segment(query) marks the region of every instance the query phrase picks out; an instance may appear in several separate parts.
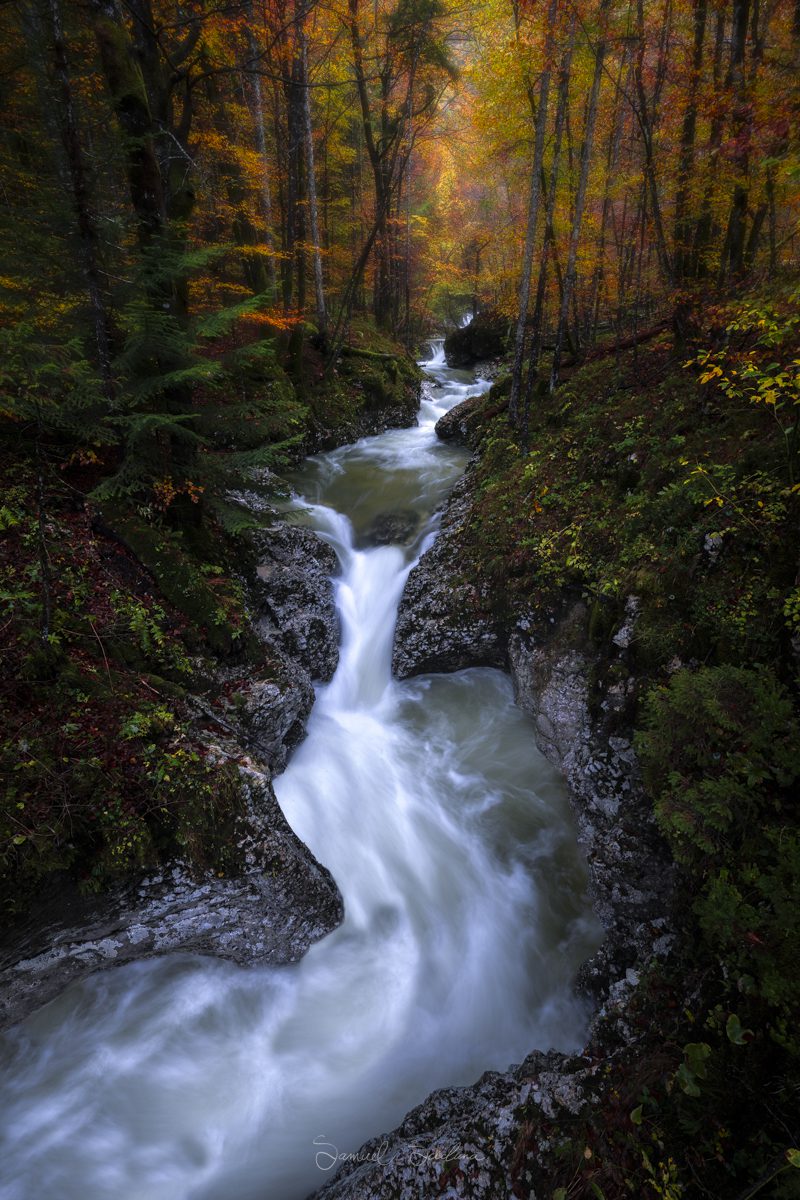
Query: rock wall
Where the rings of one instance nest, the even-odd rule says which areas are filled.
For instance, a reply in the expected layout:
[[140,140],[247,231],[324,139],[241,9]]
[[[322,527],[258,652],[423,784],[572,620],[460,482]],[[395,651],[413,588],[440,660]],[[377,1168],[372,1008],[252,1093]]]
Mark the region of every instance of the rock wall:
[[468,518],[472,502],[467,477],[456,483],[444,512],[436,540],[409,575],[398,612],[393,648],[392,668],[395,675],[401,679],[427,672],[446,672],[477,665],[505,666],[507,638],[503,628],[486,616],[485,598],[460,563],[458,541],[462,525]]

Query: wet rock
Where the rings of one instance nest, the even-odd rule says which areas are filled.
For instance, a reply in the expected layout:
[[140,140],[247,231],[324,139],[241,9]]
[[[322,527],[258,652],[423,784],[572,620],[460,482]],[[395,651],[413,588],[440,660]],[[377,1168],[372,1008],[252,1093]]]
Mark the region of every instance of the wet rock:
[[460,444],[469,444],[470,434],[474,428],[476,416],[485,403],[487,397],[483,394],[468,398],[452,408],[439,419],[435,427],[436,434],[442,441],[450,441]]
[[612,639],[613,644],[623,650],[628,649],[633,642],[641,606],[641,602],[638,596],[631,595],[627,597],[625,608],[625,620]]
[[244,743],[257,754],[273,775],[283,771],[293,750],[301,741],[314,701],[314,691],[307,673],[290,660],[284,659],[281,665],[283,669],[276,678],[244,681],[234,694],[233,719],[237,716],[241,725]]
[[396,511],[379,514],[374,520],[364,536],[364,543],[369,546],[404,545],[412,542],[420,527],[421,519],[419,512],[411,509],[405,509]]
[[446,672],[477,665],[503,666],[506,658],[506,638],[496,622],[487,614],[485,601],[480,592],[462,571],[459,561],[458,534],[470,511],[469,483],[466,478],[457,484],[442,515],[440,531],[432,546],[422,557],[408,578],[399,607],[394,640],[392,668],[395,675],[402,679],[426,672]]
[[424,1197],[445,1197],[451,1200],[504,1200],[513,1195],[535,1195],[529,1186],[519,1192],[520,1147],[525,1145],[533,1122],[544,1117],[550,1122],[579,1114],[594,1095],[597,1068],[586,1059],[553,1054],[534,1053],[520,1066],[504,1073],[488,1072],[472,1087],[440,1089],[409,1114],[395,1131],[368,1141],[315,1195],[320,1200],[419,1200]]
[[278,650],[303,668],[311,680],[328,681],[336,670],[340,632],[333,591],[332,577],[338,570],[336,555],[331,546],[310,529],[283,524],[250,535],[257,559],[256,577],[252,584],[256,631],[262,641]]
[[241,765],[240,774],[246,809],[235,828],[234,843],[244,869],[232,879],[177,861],[131,884],[94,899],[72,896],[66,904],[61,897],[46,921],[33,919],[6,944],[0,957],[0,1028],[13,1024],[58,995],[68,985],[94,971],[148,957],[177,952],[212,954],[243,964],[296,962],[311,944],[331,931],[342,921],[343,904],[334,880],[289,827],[276,800],[269,778],[252,765]]
[[[607,933],[602,948],[580,971],[580,986],[602,1002],[610,986],[638,960],[652,956],[655,936],[663,936],[673,880],[669,856],[657,830],[652,809],[642,789],[635,753],[629,739],[611,732],[618,707],[612,694],[601,704],[599,718],[590,714],[587,680],[594,660],[584,635],[588,617],[583,605],[578,603],[562,619],[547,638],[536,638],[530,631],[516,628],[509,639],[509,662],[517,703],[533,719],[536,741],[545,756],[566,775],[580,840],[589,866],[593,906]],[[634,622],[639,605],[631,604],[625,620]]]
[[497,358],[505,352],[509,329],[509,323],[507,318],[498,313],[490,311],[476,315],[467,325],[451,332],[444,340],[444,351],[447,365],[454,368],[471,366],[479,361]]

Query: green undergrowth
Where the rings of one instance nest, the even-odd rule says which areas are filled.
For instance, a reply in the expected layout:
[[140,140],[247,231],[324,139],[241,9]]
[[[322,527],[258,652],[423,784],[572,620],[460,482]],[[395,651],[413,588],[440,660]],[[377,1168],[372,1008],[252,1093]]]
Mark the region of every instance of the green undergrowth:
[[0,813],[0,901],[4,920],[22,914],[51,879],[68,875],[84,893],[98,891],[136,871],[156,866],[176,857],[223,872],[233,868],[235,855],[228,837],[243,804],[234,767],[211,761],[191,719],[190,695],[209,690],[217,662],[243,660],[252,650],[246,630],[244,591],[235,574],[235,542],[211,522],[202,535],[203,548],[166,522],[84,505],[68,482],[48,472],[43,513],[35,477],[5,459],[0,607],[4,646],[4,671],[0,694],[3,728],[0,744],[0,773],[4,782]]
[[[612,353],[575,371],[552,396],[542,388],[531,409],[529,451],[523,452],[507,414],[508,381],[501,380],[470,418],[472,443],[478,451],[473,512],[460,536],[460,557],[481,584],[479,604],[508,625],[523,611],[544,636],[550,619],[581,601],[586,612],[584,638],[595,662],[591,683],[596,711],[613,732],[633,733],[656,819],[679,871],[674,916],[680,939],[668,966],[652,967],[638,988],[631,1013],[638,1040],[607,1065],[591,1115],[553,1132],[558,1150],[540,1195],[558,1197],[735,1198],[800,1196],[800,877],[798,657],[800,536],[798,338],[795,297],[775,294],[706,313],[710,329],[678,356],[667,336],[619,359]],[[628,700],[620,716],[599,707],[611,684],[622,685]],[[538,1126],[520,1141],[518,1160],[529,1165],[537,1160]],[[637,614],[625,646],[613,640],[630,613],[633,596]]]

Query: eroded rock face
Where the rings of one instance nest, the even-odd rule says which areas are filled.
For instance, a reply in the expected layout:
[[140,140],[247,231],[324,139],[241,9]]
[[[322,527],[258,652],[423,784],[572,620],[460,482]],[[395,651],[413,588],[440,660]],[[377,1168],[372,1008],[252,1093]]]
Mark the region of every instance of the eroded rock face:
[[399,607],[394,641],[392,666],[394,674],[401,679],[428,672],[449,672],[471,666],[504,666],[506,659],[506,638],[502,629],[486,615],[486,605],[477,587],[469,580],[469,568],[459,562],[458,534],[470,511],[469,481],[467,477],[455,486],[441,519],[441,528],[435,541],[410,574]]
[[314,700],[314,692],[307,673],[284,661],[279,679],[255,680],[245,682],[235,695],[244,741],[274,775],[284,771],[291,753],[302,739]]
[[486,401],[485,393],[477,396],[470,397],[448,410],[437,422],[435,426],[435,432],[442,441],[450,441],[464,445],[468,444],[470,435],[476,415],[485,405]]
[[529,1182],[520,1179],[521,1146],[525,1144],[526,1132],[538,1114],[551,1122],[580,1113],[591,1097],[598,1068],[589,1059],[537,1052],[529,1056],[522,1065],[505,1073],[487,1072],[473,1087],[440,1089],[412,1111],[394,1132],[366,1143],[357,1153],[358,1162],[344,1164],[333,1179],[315,1193],[319,1200],[420,1200],[423,1196],[452,1200],[505,1200],[514,1195],[534,1195]]
[[242,964],[261,963],[279,964],[297,961],[312,943],[336,928],[343,916],[342,898],[331,876],[290,829],[276,800],[269,778],[252,763],[239,766],[246,811],[236,826],[234,842],[244,869],[233,878],[221,878],[212,871],[198,871],[179,861],[149,874],[139,882],[90,900],[73,897],[71,905],[32,930],[21,930],[0,958],[0,1029],[18,1021],[59,994],[67,985],[97,970],[174,951],[213,954]]
[[282,525],[251,535],[258,558],[257,577],[252,584],[255,606],[255,628],[260,638],[303,668],[311,681],[329,681],[337,665],[340,630],[333,592],[332,577],[339,569],[334,549],[311,530],[298,526]]
[[[509,638],[509,662],[517,703],[533,719],[537,744],[547,758],[562,770],[568,783],[580,841],[589,865],[593,906],[607,933],[604,945],[582,968],[579,983],[602,1003],[611,988],[639,959],[668,952],[670,943],[666,914],[673,883],[673,868],[657,830],[650,804],[643,792],[633,745],[618,729],[617,715],[618,697],[609,689],[594,719],[590,712],[587,680],[595,659],[584,635],[588,617],[582,604],[575,605],[562,619],[547,638],[536,637],[523,617]],[[626,621],[635,620],[637,605],[627,605]],[[629,643],[624,637],[613,641],[623,650]]]

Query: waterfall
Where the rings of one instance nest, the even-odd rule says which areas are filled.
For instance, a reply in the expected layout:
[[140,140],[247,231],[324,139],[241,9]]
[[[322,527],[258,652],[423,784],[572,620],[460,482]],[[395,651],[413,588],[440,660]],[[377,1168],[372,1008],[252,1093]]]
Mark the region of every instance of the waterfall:
[[[470,1083],[487,1068],[504,1068],[536,1048],[577,1048],[587,1015],[570,988],[574,972],[598,941],[585,894],[586,874],[578,853],[563,783],[536,749],[530,723],[514,705],[509,679],[500,671],[477,669],[397,683],[389,672],[395,615],[407,575],[436,532],[435,511],[465,465],[465,452],[437,442],[433,424],[451,405],[489,386],[462,372],[448,370],[438,342],[433,345],[418,427],[390,432],[311,459],[298,477],[294,513],[334,546],[341,569],[334,585],[343,629],[339,666],[332,681],[319,689],[305,740],[276,784],[277,797],[292,827],[333,874],[346,901],[344,922],[295,966],[251,969],[189,955],[147,961],[91,976],[2,1039],[0,1195],[5,1200],[265,1200],[297,1200],[325,1182],[338,1154],[353,1154],[364,1140],[389,1128],[436,1086]],[[375,544],[375,525],[396,516],[406,535],[396,544]]]

